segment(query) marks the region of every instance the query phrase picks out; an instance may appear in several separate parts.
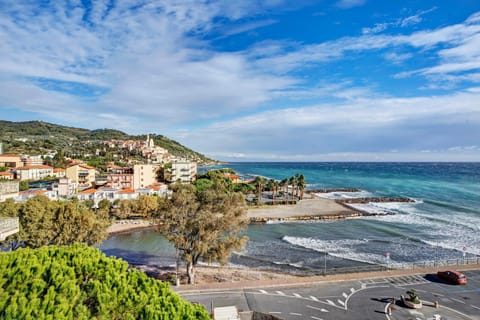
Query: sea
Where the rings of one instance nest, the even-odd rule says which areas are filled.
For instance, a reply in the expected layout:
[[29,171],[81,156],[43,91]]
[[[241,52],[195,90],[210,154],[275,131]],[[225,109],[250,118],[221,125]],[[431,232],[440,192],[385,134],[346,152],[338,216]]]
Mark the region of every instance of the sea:
[[[230,266],[271,270],[308,275],[319,274],[332,270],[337,270],[375,266],[405,267],[415,263],[473,259],[480,257],[480,163],[352,163],[336,162],[266,163],[245,162],[241,163],[230,163],[200,168],[200,171],[221,168],[231,168],[244,178],[259,176],[280,180],[300,173],[306,177],[307,189],[322,189],[355,188],[359,192],[332,192],[317,195],[334,199],[354,197],[409,197],[416,202],[404,203],[389,202],[363,205],[362,210],[391,214],[327,222],[295,222],[256,224],[251,225],[243,232],[250,238],[244,249],[233,253],[230,262]],[[154,231],[147,229],[112,236],[98,247],[107,254],[122,258],[133,264],[144,264],[164,267],[175,265],[175,250],[168,242]]]

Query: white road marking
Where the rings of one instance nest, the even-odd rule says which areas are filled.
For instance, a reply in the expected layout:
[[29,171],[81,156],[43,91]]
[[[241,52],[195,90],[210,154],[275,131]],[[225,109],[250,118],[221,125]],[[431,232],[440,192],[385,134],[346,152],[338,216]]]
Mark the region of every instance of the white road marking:
[[463,304],[467,304],[463,301],[458,299],[453,298],[449,298],[452,300]]
[[267,291],[263,290],[259,290],[261,293],[265,294],[269,293]]
[[354,293],[355,291],[355,289],[354,288],[350,288],[351,293]]
[[326,300],[328,304],[329,304],[333,306],[335,306],[335,303],[334,302],[330,300]]
[[311,316],[312,319],[319,320],[324,320],[322,318],[314,317],[316,316]]
[[316,297],[312,296],[310,296],[311,299],[315,301],[319,301]]
[[286,294],[281,291],[276,291],[277,294],[281,295],[285,295]]
[[278,312],[273,311],[269,312],[269,314],[281,314],[281,312]]
[[323,308],[314,307],[314,306],[307,305],[308,309],[309,308],[323,312],[329,312],[329,311]]
[[301,295],[297,293],[293,293],[294,296],[298,298],[302,298],[302,296]]
[[343,292],[342,294],[345,299],[349,296],[347,294]]
[[436,296],[444,297],[444,295],[439,293],[432,292],[433,295]]
[[340,304],[344,306],[345,304],[342,300],[338,299],[337,300]]
[[470,305],[471,307],[476,309],[480,310],[480,308],[476,306],[472,305]]
[[292,313],[291,311],[290,315],[302,316],[302,314],[298,313]]
[[361,286],[362,288],[366,288],[366,284],[364,283],[362,283]]

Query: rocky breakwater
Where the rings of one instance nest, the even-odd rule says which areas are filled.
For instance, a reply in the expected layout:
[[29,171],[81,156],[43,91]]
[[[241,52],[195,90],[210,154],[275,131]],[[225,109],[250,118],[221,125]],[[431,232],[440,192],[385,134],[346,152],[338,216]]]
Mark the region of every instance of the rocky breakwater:
[[304,222],[325,221],[330,221],[343,220],[349,218],[353,218],[365,216],[362,212],[354,210],[349,210],[334,214],[314,215],[295,216],[289,217],[250,217],[250,223],[264,224],[265,223],[274,223],[293,222],[300,221]]
[[349,209],[360,213],[364,216],[392,215],[396,213],[386,210],[371,211],[365,210],[360,207],[354,205],[365,205],[377,203],[413,203],[416,201],[410,198],[402,197],[366,197],[364,198],[354,198],[340,199],[336,199],[335,202]]

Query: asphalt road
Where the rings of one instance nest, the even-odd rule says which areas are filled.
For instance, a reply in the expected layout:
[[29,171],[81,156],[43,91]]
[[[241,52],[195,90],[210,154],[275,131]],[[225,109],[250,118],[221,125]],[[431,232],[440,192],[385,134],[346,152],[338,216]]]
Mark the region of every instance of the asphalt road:
[[[235,305],[240,310],[251,310],[273,315],[281,319],[290,320],[308,319],[315,320],[340,319],[390,320],[399,319],[427,319],[432,320],[469,319],[480,320],[480,270],[464,272],[468,279],[468,284],[463,286],[450,284],[440,279],[435,274],[421,275],[413,275],[390,277],[334,283],[324,283],[306,286],[270,287],[250,289],[209,292],[185,293],[181,294],[186,300],[203,304],[211,313],[211,308]],[[410,289],[417,289],[424,306],[418,310],[409,309],[401,303],[400,296]],[[388,315],[388,307],[393,307],[391,315]],[[435,301],[439,303],[435,308]]]

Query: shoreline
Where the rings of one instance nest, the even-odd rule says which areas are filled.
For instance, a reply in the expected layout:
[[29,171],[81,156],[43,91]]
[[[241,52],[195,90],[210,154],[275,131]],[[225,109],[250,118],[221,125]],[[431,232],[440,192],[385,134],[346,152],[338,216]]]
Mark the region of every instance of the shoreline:
[[137,220],[131,220],[125,219],[123,220],[117,221],[115,222],[107,228],[107,235],[110,236],[124,233],[128,233],[134,231],[143,229],[154,228],[156,224],[150,221],[141,219]]

